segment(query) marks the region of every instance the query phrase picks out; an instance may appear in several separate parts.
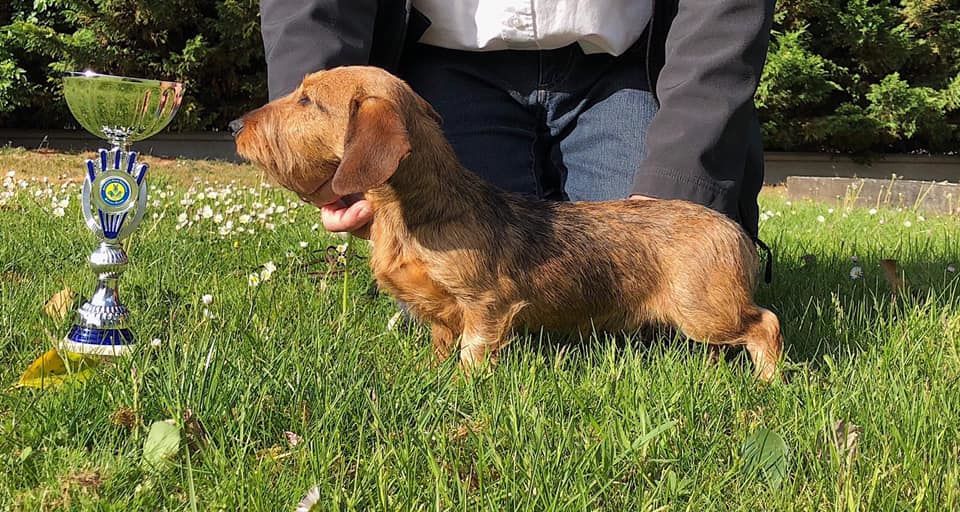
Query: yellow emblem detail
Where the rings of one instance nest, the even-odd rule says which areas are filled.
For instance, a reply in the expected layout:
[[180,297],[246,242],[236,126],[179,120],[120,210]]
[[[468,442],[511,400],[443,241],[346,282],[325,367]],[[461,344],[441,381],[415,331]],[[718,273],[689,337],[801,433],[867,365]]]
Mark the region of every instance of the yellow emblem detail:
[[119,182],[110,182],[105,188],[104,193],[107,199],[113,202],[121,201],[127,192],[126,187],[123,183]]

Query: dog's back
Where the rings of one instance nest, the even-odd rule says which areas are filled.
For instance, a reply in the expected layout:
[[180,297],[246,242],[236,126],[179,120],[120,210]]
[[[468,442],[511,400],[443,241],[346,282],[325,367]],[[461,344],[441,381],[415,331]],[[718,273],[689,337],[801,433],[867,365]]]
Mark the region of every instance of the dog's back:
[[673,323],[674,319],[719,300],[726,309],[751,304],[758,259],[752,243],[740,227],[725,217],[704,207],[683,201],[623,201],[560,203],[514,198],[511,202],[514,217],[497,244],[500,269],[516,282],[517,299],[528,303],[517,319],[527,328],[632,330],[650,323]]

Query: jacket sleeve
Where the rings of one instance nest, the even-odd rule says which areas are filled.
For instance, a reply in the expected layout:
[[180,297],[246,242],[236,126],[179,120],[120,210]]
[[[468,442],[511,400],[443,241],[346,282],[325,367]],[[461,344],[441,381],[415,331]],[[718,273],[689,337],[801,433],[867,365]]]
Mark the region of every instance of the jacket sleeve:
[[297,87],[305,75],[322,69],[349,64],[368,64],[377,11],[377,0],[260,0],[261,28],[267,65],[269,96],[271,100],[287,94]]
[[[757,156],[751,147],[759,143],[759,132],[753,99],[765,60],[774,5],[772,0],[680,0],[675,17],[668,31],[662,69],[657,80],[656,89],[660,107],[648,130],[646,145],[646,158],[642,161],[634,183],[633,193],[671,199],[685,199],[708,206],[739,220],[738,201],[743,181],[762,180],[762,169],[747,162],[748,155]],[[746,172],[760,175],[745,176]]]

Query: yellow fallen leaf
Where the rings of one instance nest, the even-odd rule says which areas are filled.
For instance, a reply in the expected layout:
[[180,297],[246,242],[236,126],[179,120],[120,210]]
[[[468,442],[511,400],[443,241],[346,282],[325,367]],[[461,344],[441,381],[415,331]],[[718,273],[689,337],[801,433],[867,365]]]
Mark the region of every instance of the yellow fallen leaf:
[[74,303],[74,292],[69,287],[65,287],[50,298],[43,307],[43,312],[51,318],[57,321],[62,321],[71,310]]
[[84,382],[92,376],[94,368],[100,363],[99,359],[71,353],[65,353],[66,360],[56,349],[50,349],[28,366],[28,367],[13,388],[21,388],[26,387],[42,389],[54,388],[69,382]]

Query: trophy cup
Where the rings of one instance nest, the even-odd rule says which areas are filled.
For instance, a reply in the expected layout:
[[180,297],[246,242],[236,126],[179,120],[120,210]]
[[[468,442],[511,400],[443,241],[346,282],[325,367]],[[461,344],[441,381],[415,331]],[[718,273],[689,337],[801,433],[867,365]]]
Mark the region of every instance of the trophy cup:
[[76,321],[61,343],[60,348],[73,353],[107,356],[121,356],[134,346],[135,337],[127,325],[129,310],[119,301],[118,280],[129,262],[121,241],[132,233],[143,217],[147,203],[146,164],[137,162],[137,153],[129,150],[130,143],[148,138],[166,127],[176,113],[182,101],[184,88],[181,83],[103,75],[88,71],[83,73],[69,73],[63,78],[64,96],[72,114],[82,127],[92,134],[109,142],[111,149],[99,149],[97,158],[86,161],[86,170],[81,199],[82,211],[87,226],[101,242],[88,259],[91,270],[99,276],[97,286],[91,298],[79,308]]

